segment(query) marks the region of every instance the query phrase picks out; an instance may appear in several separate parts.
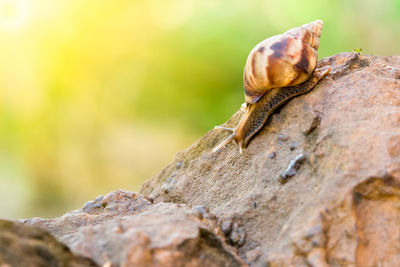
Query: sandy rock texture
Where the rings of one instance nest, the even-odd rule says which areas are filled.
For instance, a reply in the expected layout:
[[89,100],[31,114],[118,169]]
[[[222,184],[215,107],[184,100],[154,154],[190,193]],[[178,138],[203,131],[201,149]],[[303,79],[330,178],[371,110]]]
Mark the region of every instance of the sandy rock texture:
[[61,217],[49,220],[38,218],[23,220],[25,224],[36,225],[48,231],[69,247],[74,253],[88,257],[100,265],[108,267],[115,266],[224,266],[242,266],[244,262],[236,253],[236,249],[226,244],[225,239],[214,216],[210,215],[204,207],[197,206],[192,208],[182,204],[166,203],[153,204],[152,200],[144,196],[129,192],[119,190],[89,202],[81,209],[70,212]]
[[[237,248],[241,257],[253,266],[400,266],[400,56],[385,57],[359,56],[354,53],[342,53],[322,60],[322,64],[331,66],[331,71],[310,93],[295,98],[272,115],[267,124],[249,144],[243,155],[239,154],[238,146],[232,142],[218,152],[212,154],[211,149],[229,134],[221,130],[212,130],[188,149],[177,154],[173,162],[142,186],[141,193],[150,197],[159,205],[167,205],[162,202],[182,203],[194,206],[202,205],[218,218],[221,229],[229,243]],[[239,110],[224,126],[234,127],[243,114]]]
[[0,267],[12,267],[16,266],[33,267],[45,266],[50,267],[66,266],[75,267],[84,267],[97,266],[90,260],[86,258],[72,254],[70,250],[48,233],[36,227],[34,227],[15,222],[0,220]]

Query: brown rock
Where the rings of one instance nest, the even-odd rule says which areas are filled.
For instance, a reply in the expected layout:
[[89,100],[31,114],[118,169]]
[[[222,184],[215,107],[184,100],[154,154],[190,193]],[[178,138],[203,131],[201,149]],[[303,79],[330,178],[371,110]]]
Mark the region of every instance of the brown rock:
[[[250,143],[244,154],[240,155],[236,144],[231,143],[219,152],[212,154],[211,149],[229,134],[219,130],[212,130],[185,151],[178,153],[174,161],[158,174],[143,185],[141,193],[148,195],[157,203],[162,201],[204,206],[219,218],[228,239],[240,240],[238,233],[232,234],[233,224],[240,225],[243,243],[235,243],[241,256],[257,266],[268,263],[272,266],[400,266],[400,193],[400,75],[400,56],[385,57],[359,56],[353,53],[342,53],[322,60],[331,66],[331,73],[320,82],[312,92],[293,99],[270,118],[269,123]],[[286,183],[279,183],[279,177],[299,154],[304,154],[305,159],[287,179]],[[234,127],[242,115],[240,110],[226,123],[226,127]],[[277,152],[273,161],[269,156],[271,146]],[[293,151],[289,146],[293,141],[298,145]],[[290,142],[282,141],[282,136],[286,137]]]
[[27,267],[46,266],[53,267],[61,266],[82,267],[97,266],[90,260],[83,257],[74,255],[67,247],[58,241],[48,233],[36,227],[24,225],[20,223],[3,220],[0,220],[0,266],[3,267],[22,266]]
[[191,208],[183,204],[165,203],[152,204],[151,199],[134,193],[122,191],[116,191],[105,196],[99,197],[94,201],[88,202],[82,209],[70,212],[58,218],[50,220],[36,218],[23,221],[27,224],[37,225],[47,230],[70,247],[73,252],[90,258],[100,265],[121,266],[240,266],[244,263],[236,254],[235,249],[226,244],[222,233],[213,216],[203,207],[197,207]]

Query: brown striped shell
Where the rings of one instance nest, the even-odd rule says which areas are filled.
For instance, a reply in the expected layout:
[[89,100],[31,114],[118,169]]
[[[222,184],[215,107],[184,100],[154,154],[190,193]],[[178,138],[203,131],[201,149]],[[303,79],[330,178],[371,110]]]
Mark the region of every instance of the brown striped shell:
[[321,34],[323,23],[320,19],[315,21],[290,30],[282,34],[271,37],[261,42],[253,48],[247,59],[244,71],[244,86],[246,103],[255,103],[269,90],[273,88],[297,85],[307,80],[315,69],[318,57],[317,51],[319,46],[319,39]]

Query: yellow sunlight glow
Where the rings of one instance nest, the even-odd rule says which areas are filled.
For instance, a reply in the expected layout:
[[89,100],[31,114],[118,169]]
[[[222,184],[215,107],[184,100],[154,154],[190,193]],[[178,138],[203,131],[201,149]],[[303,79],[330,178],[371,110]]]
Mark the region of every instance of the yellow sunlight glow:
[[10,30],[19,28],[24,25],[27,20],[28,14],[28,4],[27,0],[0,0],[0,28],[6,30]]

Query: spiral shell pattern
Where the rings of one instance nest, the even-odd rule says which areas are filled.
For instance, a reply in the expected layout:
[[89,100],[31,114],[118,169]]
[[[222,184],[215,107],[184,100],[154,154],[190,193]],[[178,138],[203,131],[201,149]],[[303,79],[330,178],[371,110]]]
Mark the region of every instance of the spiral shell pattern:
[[297,85],[307,80],[315,69],[318,57],[319,40],[324,23],[320,20],[319,20],[291,29],[282,34],[271,37],[261,42],[253,48],[247,59],[244,71],[244,79],[245,101],[250,104],[257,102],[267,91],[273,88]]

